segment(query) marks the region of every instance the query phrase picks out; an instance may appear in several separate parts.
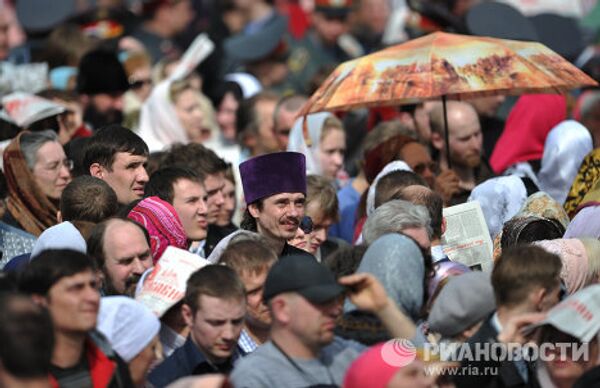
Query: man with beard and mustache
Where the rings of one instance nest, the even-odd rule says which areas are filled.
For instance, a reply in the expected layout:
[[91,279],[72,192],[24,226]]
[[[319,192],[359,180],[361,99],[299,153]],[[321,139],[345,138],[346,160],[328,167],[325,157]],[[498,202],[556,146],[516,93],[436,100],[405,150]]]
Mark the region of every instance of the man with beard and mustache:
[[[447,101],[447,118],[449,134],[449,144],[451,167],[458,177],[458,186],[453,185],[449,205],[465,203],[471,191],[476,185],[493,176],[491,169],[486,160],[482,158],[482,144],[483,140],[481,128],[477,112],[470,103],[455,101]],[[446,148],[444,128],[444,113],[442,104],[435,104],[430,113],[430,122],[432,131],[431,144],[438,154],[437,160],[439,167],[442,172],[449,169]]]
[[111,218],[96,225],[87,241],[87,252],[95,261],[101,273],[103,295],[122,295],[133,296],[138,282],[144,272],[151,267],[153,263],[148,232],[140,225],[133,220],[120,218]]
[[305,211],[306,183],[306,162],[304,154],[293,152],[279,152],[262,155],[243,162],[239,166],[247,208],[243,215],[240,228],[256,232],[265,237],[269,245],[280,257],[292,254],[313,256],[302,250],[290,245],[286,242],[294,237]]
[[243,328],[237,345],[246,353],[250,353],[268,340],[271,321],[271,316],[263,299],[264,286],[268,272],[272,266],[277,260],[277,256],[274,251],[270,249],[263,236],[256,235],[252,237],[234,238],[223,252],[218,262],[232,268],[237,274],[244,285],[246,296],[246,315]]
[[123,95],[129,88],[129,83],[124,69],[114,52],[101,49],[97,49],[87,53],[80,61],[77,79],[77,91],[80,95],[80,99],[84,109],[84,121],[95,130],[110,124],[121,124],[123,120]]

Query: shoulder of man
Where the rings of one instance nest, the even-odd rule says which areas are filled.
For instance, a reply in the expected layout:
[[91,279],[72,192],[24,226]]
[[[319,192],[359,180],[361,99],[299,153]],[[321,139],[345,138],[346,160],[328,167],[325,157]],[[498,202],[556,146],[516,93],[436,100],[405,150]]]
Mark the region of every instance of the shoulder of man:
[[151,371],[151,372],[148,376],[148,381],[155,387],[163,387],[180,378],[188,376],[192,374],[192,371],[189,367],[189,363],[186,356],[185,344],[177,349],[159,365]]
[[[230,377],[230,379],[236,388],[242,387],[246,388],[257,387],[278,387],[277,378],[286,375],[285,371],[289,364],[271,343],[267,342],[259,347],[253,352],[240,359],[235,365]],[[269,374],[269,371],[278,371],[277,373]]]

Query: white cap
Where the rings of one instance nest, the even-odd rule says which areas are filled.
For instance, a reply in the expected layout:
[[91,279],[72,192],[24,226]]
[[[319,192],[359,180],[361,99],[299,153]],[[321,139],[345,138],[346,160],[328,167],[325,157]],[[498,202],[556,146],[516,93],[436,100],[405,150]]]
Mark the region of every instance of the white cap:
[[113,348],[125,362],[129,363],[133,359],[150,344],[153,338],[159,333],[160,327],[160,321],[150,310],[140,303],[128,297],[122,296],[109,296],[101,299],[100,308],[98,317],[97,330],[106,336]]

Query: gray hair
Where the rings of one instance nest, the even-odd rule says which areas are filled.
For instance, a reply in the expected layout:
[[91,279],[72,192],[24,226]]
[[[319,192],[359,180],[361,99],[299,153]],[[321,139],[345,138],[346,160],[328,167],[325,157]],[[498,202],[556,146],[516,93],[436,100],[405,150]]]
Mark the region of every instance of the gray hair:
[[594,111],[598,106],[600,102],[600,91],[593,90],[589,92],[584,95],[581,105],[580,111],[581,117],[584,120],[588,118]]
[[378,207],[373,214],[368,217],[362,232],[364,242],[368,245],[383,235],[391,233],[401,233],[404,229],[411,228],[425,228],[430,238],[433,233],[430,224],[430,216],[426,208],[420,205],[415,205],[407,201],[401,200],[392,200]]
[[24,133],[20,139],[20,149],[29,169],[32,171],[37,161],[37,152],[46,142],[59,142],[57,133],[54,131],[49,129],[44,131]]

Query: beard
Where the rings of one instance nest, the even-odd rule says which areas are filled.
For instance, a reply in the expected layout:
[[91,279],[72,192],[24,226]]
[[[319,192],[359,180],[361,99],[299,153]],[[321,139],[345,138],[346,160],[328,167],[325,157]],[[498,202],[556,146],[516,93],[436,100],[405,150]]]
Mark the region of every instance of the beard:
[[104,272],[104,278],[103,287],[104,295],[109,296],[119,295],[123,295],[131,297],[134,297],[137,285],[142,275],[134,274],[130,275],[125,282],[125,289],[122,291],[117,290],[112,279],[108,273]]
[[458,155],[454,154],[452,160],[454,164],[468,168],[474,168],[478,167],[481,163],[481,154],[471,153],[466,155]]
[[88,123],[93,129],[93,130],[97,130],[108,125],[113,124],[118,124],[120,125],[123,121],[123,115],[121,111],[112,108],[104,112],[98,111],[92,103],[84,110],[84,122]]

